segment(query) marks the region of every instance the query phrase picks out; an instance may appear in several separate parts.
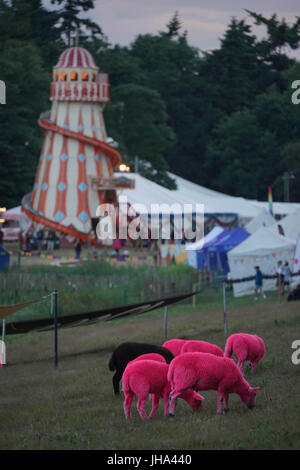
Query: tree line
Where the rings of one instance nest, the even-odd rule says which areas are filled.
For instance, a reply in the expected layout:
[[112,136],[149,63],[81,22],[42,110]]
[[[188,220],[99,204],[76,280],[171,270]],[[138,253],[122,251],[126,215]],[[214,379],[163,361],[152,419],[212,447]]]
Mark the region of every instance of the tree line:
[[[50,0],[56,9],[47,9],[41,0],[0,0],[0,78],[7,84],[7,104],[0,107],[0,180],[1,204],[9,207],[20,204],[22,196],[32,188],[42,143],[42,137],[37,126],[37,118],[42,111],[49,109],[49,87],[53,68],[61,52],[74,44],[75,36],[79,36],[79,44],[91,52],[100,70],[110,75],[111,101],[106,107],[104,114],[108,135],[118,142],[123,159],[133,168],[135,157],[139,157],[139,172],[170,189],[177,187],[169,172],[177,174],[194,182],[228,194],[254,199],[267,200],[267,186],[272,185],[274,200],[283,200],[284,194],[283,174],[288,171],[295,176],[290,185],[290,197],[292,201],[300,201],[300,107],[291,103],[292,82],[300,79],[300,64],[290,53],[300,48],[300,17],[291,24],[273,14],[270,19],[251,11],[245,11],[245,19],[230,21],[217,49],[210,51],[201,51],[189,43],[188,32],[183,29],[179,14],[175,13],[163,30],[153,34],[141,34],[128,46],[112,45],[103,32],[101,26],[81,15],[83,11],[93,17],[94,0]],[[253,31],[253,26],[264,28],[264,38],[259,40]]]

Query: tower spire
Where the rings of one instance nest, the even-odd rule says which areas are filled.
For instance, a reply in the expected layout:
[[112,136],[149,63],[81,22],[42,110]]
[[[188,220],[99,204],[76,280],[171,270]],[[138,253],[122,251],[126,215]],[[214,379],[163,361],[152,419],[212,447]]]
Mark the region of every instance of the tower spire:
[[79,45],[79,40],[80,32],[79,28],[76,29],[75,38],[75,47],[78,47]]

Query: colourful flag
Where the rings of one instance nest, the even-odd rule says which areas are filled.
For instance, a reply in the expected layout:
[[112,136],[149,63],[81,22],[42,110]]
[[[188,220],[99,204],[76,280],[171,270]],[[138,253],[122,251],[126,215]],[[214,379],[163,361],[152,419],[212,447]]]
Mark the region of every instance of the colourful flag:
[[273,212],[273,203],[272,194],[272,190],[271,186],[268,186],[268,197],[269,207],[269,211],[272,216],[274,215]]

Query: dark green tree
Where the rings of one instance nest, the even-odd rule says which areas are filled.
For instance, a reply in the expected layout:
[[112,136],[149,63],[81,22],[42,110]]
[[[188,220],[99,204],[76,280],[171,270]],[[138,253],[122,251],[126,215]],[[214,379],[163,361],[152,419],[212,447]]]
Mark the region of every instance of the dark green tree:
[[19,205],[24,194],[31,191],[42,143],[42,137],[37,125],[37,119],[41,111],[47,109],[49,96],[49,76],[43,68],[43,62],[36,47],[32,44],[19,41],[8,40],[0,55],[0,62],[1,78],[6,82],[7,98],[7,104],[0,107],[0,146],[1,196],[2,204],[8,207]]
[[106,115],[107,128],[111,130],[110,134],[113,139],[119,142],[121,152],[125,155],[126,161],[132,168],[134,165],[134,160],[137,155],[142,160],[147,161],[155,171],[150,172],[154,178],[158,178],[161,174],[165,173],[168,168],[164,155],[166,151],[175,141],[175,136],[172,130],[167,124],[167,115],[164,103],[157,92],[142,86],[133,84],[117,86],[112,93],[112,102],[107,108]]
[[171,19],[166,26],[167,28],[167,32],[163,32],[159,33],[162,35],[166,35],[168,37],[172,38],[177,37],[179,36],[179,32],[182,26],[182,24],[180,20],[179,19],[179,14],[177,10],[174,15]]
[[87,37],[90,35],[93,38],[97,38],[103,34],[100,26],[88,18],[79,17],[81,12],[87,12],[94,8],[94,0],[51,0],[52,4],[62,5],[62,8],[58,10],[59,16],[59,21],[58,30],[63,38],[65,39],[68,46],[72,46],[72,37],[74,39],[76,32],[80,32],[80,36]]
[[215,189],[222,189],[223,192],[236,196],[241,196],[256,199],[265,199],[267,188],[274,180],[278,173],[280,150],[274,134],[270,131],[263,128],[258,121],[254,113],[247,109],[233,113],[230,117],[223,118],[213,133],[212,138],[207,150],[207,157],[205,165],[209,174],[214,174],[209,186]]

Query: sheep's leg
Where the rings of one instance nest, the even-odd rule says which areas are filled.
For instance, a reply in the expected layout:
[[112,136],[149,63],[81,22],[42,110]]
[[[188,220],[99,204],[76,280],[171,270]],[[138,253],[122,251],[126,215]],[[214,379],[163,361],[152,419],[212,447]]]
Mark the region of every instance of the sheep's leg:
[[124,411],[126,419],[129,420],[131,417],[131,408],[134,397],[134,393],[130,391],[126,391],[125,393],[124,391],[125,396],[124,405]]
[[180,396],[181,392],[179,391],[175,392],[171,392],[169,400],[169,413],[171,416],[175,416],[176,402],[178,397]]
[[222,390],[218,389],[218,398],[217,413],[219,414],[223,414],[223,406],[224,398],[224,394]]
[[148,392],[146,395],[138,398],[137,404],[137,408],[140,415],[142,419],[147,420],[145,419],[149,419],[148,418],[147,414],[145,410],[146,400],[147,402]]
[[159,401],[160,399],[157,395],[153,394],[152,395],[152,407],[149,417],[151,418],[155,413],[159,405]]
[[122,377],[117,370],[112,379],[114,391],[115,395],[118,395],[120,393],[119,390],[119,383]]
[[167,389],[163,395],[164,407],[164,416],[167,417],[169,413],[170,394],[170,389],[171,388]]
[[244,359],[239,359],[238,362],[238,366],[243,375],[244,375],[243,367],[244,361]]
[[252,373],[254,373],[259,361],[259,358],[256,358],[252,363]]
[[224,391],[224,411],[226,414],[229,410],[228,401],[229,403],[229,393],[225,393]]

